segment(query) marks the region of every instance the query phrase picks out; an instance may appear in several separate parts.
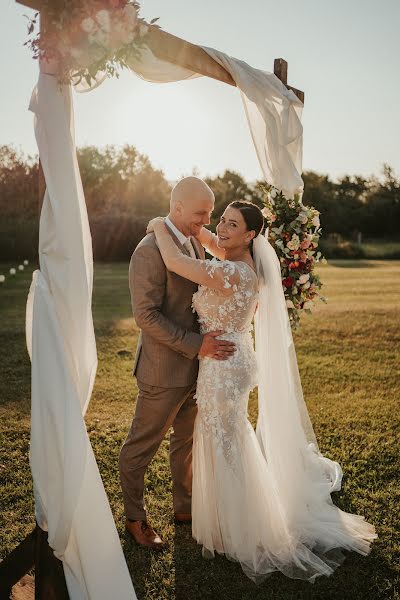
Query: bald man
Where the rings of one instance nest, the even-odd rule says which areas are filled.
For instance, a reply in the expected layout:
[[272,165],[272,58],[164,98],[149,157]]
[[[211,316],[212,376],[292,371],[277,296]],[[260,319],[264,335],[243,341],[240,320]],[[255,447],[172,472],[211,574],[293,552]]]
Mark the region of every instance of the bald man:
[[[174,514],[176,522],[191,522],[192,446],[194,423],[197,411],[194,398],[198,369],[198,356],[208,356],[222,360],[229,358],[235,350],[231,342],[216,339],[222,332],[211,332],[205,335],[200,335],[197,316],[192,310],[192,297],[198,285],[166,270],[152,232],[142,240],[132,255],[129,270],[129,283],[134,317],[141,330],[133,372],[136,376],[139,391],[135,413],[129,433],[120,453],[120,474],[126,520],[126,529],[138,544],[160,551],[165,547],[160,537],[148,523],[144,501],[144,473],[169,429],[173,428],[170,438],[170,464],[172,477]],[[187,177],[178,182],[171,192],[170,211],[166,221],[171,237],[182,252],[197,259],[204,259],[204,250],[196,238],[204,225],[208,225],[214,206],[214,194],[205,182],[195,177]]]

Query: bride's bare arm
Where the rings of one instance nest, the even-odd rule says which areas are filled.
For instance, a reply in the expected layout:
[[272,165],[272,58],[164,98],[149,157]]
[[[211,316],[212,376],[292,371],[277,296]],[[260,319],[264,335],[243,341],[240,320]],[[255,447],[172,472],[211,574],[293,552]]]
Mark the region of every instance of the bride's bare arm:
[[152,228],[156,236],[158,246],[167,269],[196,283],[204,285],[211,288],[217,289],[229,295],[234,292],[239,281],[239,271],[232,262],[224,262],[218,263],[205,260],[194,259],[182,253],[177,246],[169,233],[163,220],[156,220],[152,222]]
[[211,255],[223,260],[225,259],[225,250],[218,247],[218,242],[217,244],[218,237],[213,233],[209,230],[203,227],[200,234],[196,237],[202,245]]

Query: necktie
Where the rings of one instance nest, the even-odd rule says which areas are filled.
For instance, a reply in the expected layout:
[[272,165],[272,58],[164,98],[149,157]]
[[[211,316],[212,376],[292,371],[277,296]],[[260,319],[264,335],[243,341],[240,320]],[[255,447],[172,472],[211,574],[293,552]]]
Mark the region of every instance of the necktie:
[[197,258],[192,244],[190,238],[186,240],[186,241],[183,245],[187,251],[188,251],[190,256],[195,259]]

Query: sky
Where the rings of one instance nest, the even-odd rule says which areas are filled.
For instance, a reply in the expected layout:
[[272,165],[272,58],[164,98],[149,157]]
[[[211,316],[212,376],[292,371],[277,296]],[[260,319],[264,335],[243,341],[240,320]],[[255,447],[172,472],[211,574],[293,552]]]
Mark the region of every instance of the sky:
[[[305,91],[303,169],[328,174],[333,180],[346,174],[368,175],[380,173],[383,163],[389,163],[400,175],[400,0],[216,0],[142,0],[142,16],[148,19],[156,17],[164,30],[197,44],[215,48],[264,70],[272,71],[274,58],[281,57],[289,62],[288,79],[290,84]],[[227,169],[238,171],[250,182],[262,177],[251,139],[238,89],[207,78],[168,84],[154,84],[143,81],[130,72],[124,72],[119,79],[109,79],[97,89],[85,94],[74,94],[76,139],[78,145],[92,144],[98,146],[132,144],[172,181],[195,171],[201,176],[222,174]],[[12,144],[29,155],[36,153],[32,115],[27,109],[31,93],[37,78],[37,65],[23,43],[26,38],[26,20],[23,15],[33,12],[9,0],[1,0],[0,39],[0,55],[2,59],[2,80],[0,96],[0,144]]]

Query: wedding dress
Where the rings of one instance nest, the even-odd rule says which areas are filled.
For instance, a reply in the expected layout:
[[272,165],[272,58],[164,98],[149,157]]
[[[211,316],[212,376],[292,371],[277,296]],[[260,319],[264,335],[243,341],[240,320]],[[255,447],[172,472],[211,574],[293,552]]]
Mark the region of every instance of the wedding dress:
[[[197,311],[202,333],[223,329],[222,338],[234,341],[237,350],[231,358],[221,361],[206,357],[200,359],[196,396],[198,409],[194,432],[193,459],[192,535],[202,547],[204,557],[211,557],[217,552],[239,563],[248,577],[258,582],[277,569],[288,576],[313,581],[318,575],[330,575],[345,557],[339,549],[354,550],[365,555],[369,552],[371,542],[376,536],[373,528],[362,517],[345,513],[333,505],[330,496],[331,489],[340,489],[340,466],[318,454],[313,443],[308,445],[304,436],[304,448],[299,448],[294,459],[296,472],[277,472],[276,463],[283,464],[290,454],[291,439],[285,442],[288,456],[275,457],[261,431],[255,432],[247,416],[249,393],[263,379],[253,346],[252,321],[258,304],[262,303],[261,293],[263,273],[257,268],[257,273],[245,262],[220,261],[216,259],[202,261],[189,258],[181,253],[168,234],[157,230],[157,241],[167,268],[200,284],[198,291],[193,295],[193,310]],[[258,236],[262,251],[267,245],[276,259],[276,254],[263,236]],[[283,414],[289,434],[296,420]],[[269,264],[264,259],[263,265],[266,270]],[[279,270],[279,286],[283,296]],[[279,437],[286,437],[283,430]],[[282,398],[282,413],[285,408]]]

